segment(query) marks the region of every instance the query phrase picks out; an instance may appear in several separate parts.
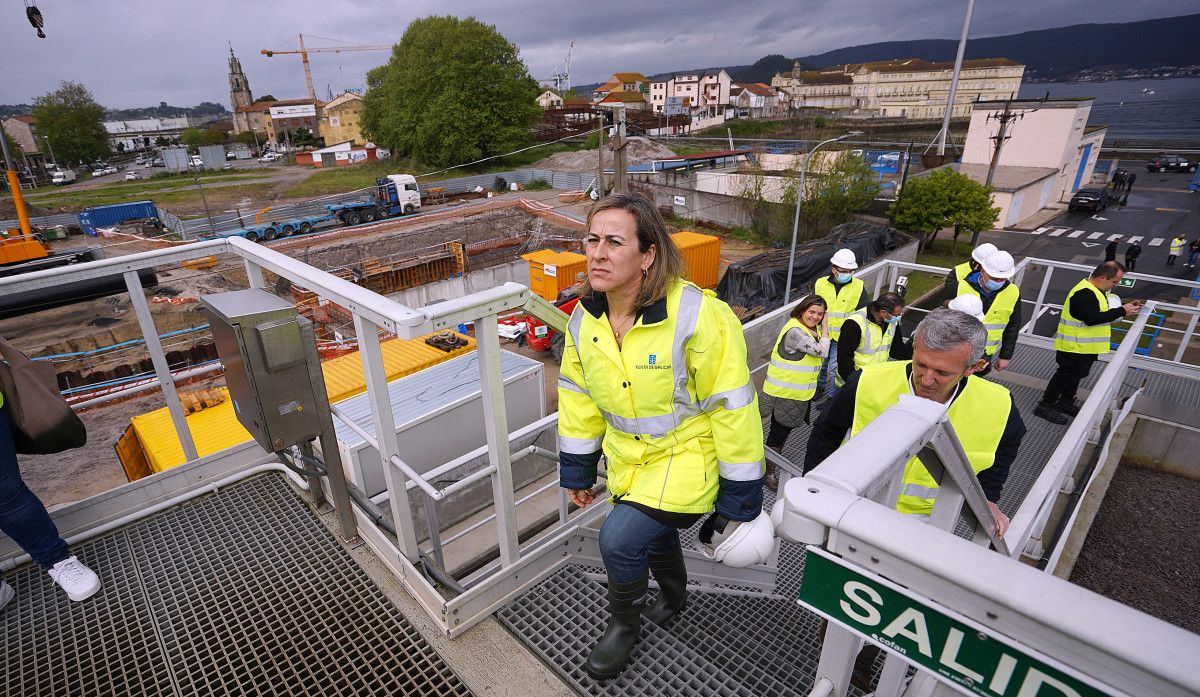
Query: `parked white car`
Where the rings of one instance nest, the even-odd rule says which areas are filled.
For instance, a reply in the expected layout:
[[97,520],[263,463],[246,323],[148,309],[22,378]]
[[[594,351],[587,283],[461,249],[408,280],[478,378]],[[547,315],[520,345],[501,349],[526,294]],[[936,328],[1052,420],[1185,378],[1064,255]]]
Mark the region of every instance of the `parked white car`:
[[273,152],[269,152],[258,158],[258,161],[267,163],[270,162],[274,162],[283,159],[283,157],[281,154]]
[[135,180],[139,179],[137,172],[133,170],[129,170],[125,176],[125,180]]

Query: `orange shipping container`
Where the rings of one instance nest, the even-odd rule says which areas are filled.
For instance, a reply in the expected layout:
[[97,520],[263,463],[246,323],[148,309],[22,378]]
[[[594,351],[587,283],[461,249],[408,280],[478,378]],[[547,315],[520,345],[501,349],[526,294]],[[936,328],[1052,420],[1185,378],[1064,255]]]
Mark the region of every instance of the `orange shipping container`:
[[557,252],[550,250],[540,250],[521,256],[529,262],[530,274],[529,287],[542,298],[552,302],[557,298],[559,292],[575,283],[575,278],[578,273],[586,273],[586,258],[581,254],[570,252]]
[[701,288],[715,288],[718,282],[721,241],[719,237],[684,230],[672,235],[672,239],[680,250],[687,266],[685,277]]

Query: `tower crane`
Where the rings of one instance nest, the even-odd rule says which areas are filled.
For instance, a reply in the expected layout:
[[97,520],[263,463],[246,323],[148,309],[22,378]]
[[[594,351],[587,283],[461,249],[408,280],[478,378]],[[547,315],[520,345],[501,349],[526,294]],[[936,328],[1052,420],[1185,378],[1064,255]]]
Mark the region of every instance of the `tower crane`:
[[268,57],[279,55],[300,55],[303,64],[309,99],[316,99],[308,56],[309,53],[331,53],[382,50],[392,50],[392,45],[371,45],[349,44],[337,47],[328,47],[306,48],[303,35],[299,33],[299,50],[274,50],[262,49],[260,53]]
[[542,80],[543,83],[552,83],[555,89],[560,91],[571,90],[570,72],[571,56],[572,55],[574,42],[570,41],[568,51],[564,62],[558,64],[547,77]]

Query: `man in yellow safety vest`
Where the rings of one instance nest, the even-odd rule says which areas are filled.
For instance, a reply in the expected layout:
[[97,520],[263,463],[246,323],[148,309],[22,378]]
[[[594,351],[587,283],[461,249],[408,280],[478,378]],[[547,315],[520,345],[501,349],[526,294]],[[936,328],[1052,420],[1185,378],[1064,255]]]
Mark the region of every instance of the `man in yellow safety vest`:
[[1142,307],[1142,301],[1133,301],[1111,308],[1108,294],[1123,278],[1126,268],[1116,261],[1107,261],[1096,267],[1090,277],[1082,280],[1069,292],[1063,306],[1055,337],[1057,370],[1050,379],[1041,401],[1034,411],[1034,415],[1057,424],[1065,424],[1078,413],[1080,406],[1075,398],[1079,384],[1086,378],[1097,359],[1110,351],[1110,324],[1127,316],[1135,316]]
[[835,384],[839,389],[854,372],[872,364],[885,362],[890,359],[903,360],[911,358],[911,346],[905,342],[900,324],[905,308],[903,301],[897,293],[887,292],[852,315],[842,326],[842,338],[837,347],[837,371],[835,375]]
[[1014,354],[1022,318],[1019,287],[1010,281],[1015,273],[1015,263],[1012,255],[1004,251],[995,251],[983,260],[980,270],[969,273],[957,287],[957,296],[972,295],[980,299],[984,314],[983,322],[988,333],[988,339],[985,353],[986,367],[975,374],[981,378],[994,368],[999,372],[1006,369]]
[[837,346],[842,326],[851,315],[868,304],[869,297],[862,280],[854,277],[852,273],[858,266],[854,253],[848,247],[836,251],[831,257],[831,274],[817,280],[814,286],[814,293],[826,301],[827,334],[830,339],[830,348],[820,372],[815,400],[820,400],[823,394],[833,397],[839,388],[836,380],[837,364]]
[[943,300],[948,301],[958,296],[958,287],[970,274],[980,272],[983,260],[998,250],[994,244],[985,242],[977,246],[972,252],[968,261],[958,264],[949,271],[945,278],[943,288]]

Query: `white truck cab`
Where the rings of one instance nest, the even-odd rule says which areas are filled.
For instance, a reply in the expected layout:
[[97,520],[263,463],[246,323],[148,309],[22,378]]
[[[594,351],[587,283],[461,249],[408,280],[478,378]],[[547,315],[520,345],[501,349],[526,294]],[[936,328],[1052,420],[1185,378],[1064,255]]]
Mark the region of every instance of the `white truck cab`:
[[394,204],[398,205],[407,213],[421,208],[421,197],[418,185],[414,176],[410,174],[387,174],[387,179],[394,185],[397,199]]

